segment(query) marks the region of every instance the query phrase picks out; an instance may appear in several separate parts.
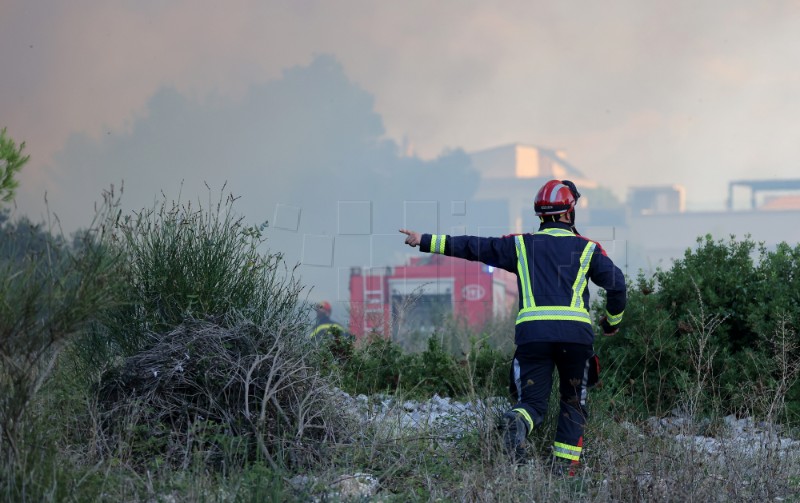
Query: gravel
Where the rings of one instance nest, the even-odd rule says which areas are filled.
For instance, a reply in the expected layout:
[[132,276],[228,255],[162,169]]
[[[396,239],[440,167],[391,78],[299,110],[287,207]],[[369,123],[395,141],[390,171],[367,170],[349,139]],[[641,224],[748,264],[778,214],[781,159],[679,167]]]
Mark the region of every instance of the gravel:
[[[800,440],[781,436],[782,431],[779,426],[756,421],[752,418],[738,418],[732,415],[722,419],[723,428],[717,427],[715,432],[711,420],[695,420],[676,411],[671,416],[663,418],[651,417],[641,426],[624,422],[623,427],[635,434],[670,437],[688,448],[694,448],[713,457],[727,455],[756,455],[767,449],[776,450],[781,455],[800,452]],[[458,435],[469,425],[489,413],[499,415],[511,405],[506,398],[494,397],[473,401],[463,402],[435,395],[428,400],[418,401],[405,400],[401,402],[391,395],[377,395],[369,397],[363,394],[352,397],[343,391],[339,391],[351,409],[362,421],[389,426],[400,430],[415,429],[435,429],[448,428],[451,434]]]
[[420,401],[401,401],[390,395],[375,395],[368,397],[362,394],[352,397],[343,391],[339,391],[352,412],[363,422],[382,425],[400,430],[418,429],[435,430],[446,430],[452,435],[460,435],[469,425],[488,414],[500,414],[511,405],[507,399],[496,397],[464,402],[453,400],[449,397],[442,397],[436,394],[428,400]]

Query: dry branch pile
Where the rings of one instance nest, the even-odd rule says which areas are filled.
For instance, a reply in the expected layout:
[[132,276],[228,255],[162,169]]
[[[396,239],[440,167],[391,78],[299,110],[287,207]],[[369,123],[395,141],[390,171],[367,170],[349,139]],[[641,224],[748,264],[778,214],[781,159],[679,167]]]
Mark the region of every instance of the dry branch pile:
[[179,466],[186,466],[194,460],[228,462],[232,451],[241,461],[261,459],[276,467],[278,463],[304,464],[319,458],[325,445],[351,430],[331,386],[307,361],[307,353],[313,350],[304,337],[295,330],[260,327],[247,322],[236,323],[230,328],[212,322],[192,320],[167,333],[151,335],[153,343],[146,349],[103,374],[98,392],[98,401],[101,412],[101,448],[110,455],[128,454],[134,462],[144,463],[159,458]]

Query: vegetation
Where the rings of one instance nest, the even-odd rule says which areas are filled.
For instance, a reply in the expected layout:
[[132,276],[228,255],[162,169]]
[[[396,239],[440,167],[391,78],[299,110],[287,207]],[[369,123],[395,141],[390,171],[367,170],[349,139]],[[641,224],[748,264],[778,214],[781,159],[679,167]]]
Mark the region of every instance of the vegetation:
[[[459,398],[471,397],[478,390],[489,396],[506,395],[508,387],[508,373],[511,355],[491,348],[486,342],[472,339],[472,350],[459,358],[444,349],[439,338],[435,334],[428,339],[426,350],[416,353],[404,353],[395,342],[379,337],[371,338],[357,349],[352,341],[338,341],[327,346],[330,355],[327,359],[326,369],[339,377],[342,389],[353,395],[361,394],[368,395],[383,393],[401,394],[412,399],[425,399],[435,395]],[[348,357],[341,358],[342,353]]]
[[15,177],[21,169],[29,160],[29,156],[23,155],[23,151],[25,146],[24,142],[17,146],[13,139],[7,136],[5,127],[0,132],[0,201],[7,202],[13,199],[18,183]]
[[800,314],[796,307],[800,301],[800,245],[793,248],[784,243],[771,251],[749,240],[716,241],[707,236],[699,239],[697,250],[690,250],[668,270],[660,270],[650,279],[642,275],[629,287],[629,301],[625,316],[625,328],[618,337],[598,339],[598,350],[612,371],[605,374],[604,381],[616,404],[635,417],[662,416],[681,404],[681,393],[685,391],[700,359],[703,365],[704,393],[697,405],[702,413],[756,415],[795,424],[800,420],[800,387],[797,382],[800,365],[800,346],[796,335]]
[[[0,263],[0,447],[3,453],[1,461],[4,471],[0,488],[6,489],[5,484],[26,484],[30,474],[27,470],[41,454],[30,448],[38,441],[37,419],[41,414],[37,396],[50,377],[62,349],[86,328],[97,312],[116,304],[121,283],[117,282],[118,253],[104,244],[106,229],[101,225],[94,225],[80,235],[72,246],[25,220],[12,223],[3,218]],[[113,212],[113,194],[108,194],[100,215],[105,218]]]
[[[233,211],[234,198],[222,197],[207,205],[165,202],[138,214],[122,216],[110,191],[98,220],[70,241],[53,235],[46,227],[0,217],[0,485],[0,499],[8,501],[368,501],[529,501],[533,500],[626,501],[761,501],[792,497],[800,491],[798,448],[782,449],[798,425],[797,277],[800,249],[782,245],[770,251],[749,241],[703,239],[670,269],[632,282],[623,330],[616,338],[598,338],[604,386],[592,392],[583,467],[572,478],[555,475],[545,465],[558,407],[553,402],[548,419],[532,436],[529,464],[512,466],[501,447],[498,415],[508,406],[507,381],[510,348],[497,342],[509,326],[502,320],[475,333],[448,322],[417,351],[408,352],[393,341],[371,336],[357,342],[334,338],[316,346],[307,338],[309,309],[303,300],[303,287],[279,255],[264,251],[263,226],[247,226]],[[469,411],[411,428],[396,419],[409,413],[407,401],[429,399],[435,394],[470,404]],[[760,439],[744,452],[731,433],[732,413],[751,418]],[[380,400],[392,410],[381,420],[368,419]],[[712,453],[693,440],[702,435],[716,440]],[[375,482],[369,493],[357,489]]]
[[263,242],[262,232],[267,225],[247,226],[232,212],[233,198],[221,192],[218,200],[205,210],[197,204],[163,201],[153,209],[146,209],[134,215],[120,216],[108,224],[110,231],[108,243],[121,253],[121,280],[127,283],[124,300],[117,309],[104,313],[100,322],[79,342],[80,355],[88,367],[99,368],[116,357],[129,357],[151,347],[155,342],[150,334],[168,331],[180,325],[185,319],[213,317],[226,327],[233,320],[245,318],[258,325],[282,326],[284,330],[300,330],[303,319],[297,307],[302,288],[291,274],[283,274],[280,254],[262,254],[258,248]]

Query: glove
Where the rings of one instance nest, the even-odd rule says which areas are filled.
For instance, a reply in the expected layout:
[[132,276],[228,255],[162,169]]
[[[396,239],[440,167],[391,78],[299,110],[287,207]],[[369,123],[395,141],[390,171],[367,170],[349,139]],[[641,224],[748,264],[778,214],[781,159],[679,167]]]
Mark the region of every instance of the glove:
[[606,316],[603,316],[600,320],[600,325],[602,329],[605,336],[612,336],[619,332],[619,328],[614,326],[610,325]]

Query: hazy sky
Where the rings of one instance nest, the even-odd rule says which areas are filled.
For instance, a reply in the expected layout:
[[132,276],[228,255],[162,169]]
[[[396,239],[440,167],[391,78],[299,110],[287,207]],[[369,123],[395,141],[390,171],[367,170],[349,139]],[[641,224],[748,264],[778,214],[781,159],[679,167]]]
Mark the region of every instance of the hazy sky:
[[526,0],[497,2],[439,1],[172,1],[4,0],[0,5],[0,121],[15,138],[27,141],[32,160],[22,177],[21,205],[52,183],[46,170],[71,133],[83,133],[95,137],[126,134],[157,91],[165,86],[198,101],[241,98],[248,88],[279,77],[286,67],[308,64],[315,53],[332,53],[355,83],[374,96],[374,109],[382,118],[388,138],[409,137],[420,156],[431,158],[447,148],[479,149],[513,141],[565,148],[576,166],[622,193],[628,184],[685,183],[690,201],[723,199],[727,179],[745,177],[789,177],[798,173],[800,110],[800,1],[543,2]]
[[[685,185],[690,206],[721,209],[730,179],[797,177],[800,173],[800,1],[557,1],[294,1],[4,0],[0,4],[0,123],[14,139],[26,141],[31,161],[22,173],[17,203],[20,212],[40,216],[46,190],[52,207],[74,223],[87,222],[98,188],[125,179],[131,201],[149,201],[161,190],[174,195],[182,179],[191,187],[203,180],[239,180],[231,189],[245,196],[246,206],[268,208],[251,219],[275,219],[274,205],[292,200],[267,200],[256,185],[287,176],[292,160],[264,160],[265,138],[283,134],[280,118],[292,122],[293,140],[323,147],[339,141],[370,145],[358,169],[369,170],[368,159],[403,167],[399,147],[407,137],[418,157],[412,169],[434,169],[439,163],[461,169],[450,154],[518,142],[565,149],[573,164],[623,197],[631,185],[678,183]],[[338,85],[334,108],[312,101],[330,82],[311,83],[294,93],[284,88],[317,72]],[[236,147],[236,158],[206,144],[227,134]],[[302,163],[306,181],[317,165],[309,155]],[[275,121],[259,122],[259,101]],[[407,200],[427,177],[416,174]],[[207,164],[178,150],[197,150]],[[474,180],[467,176],[464,199],[472,193]],[[307,138],[305,124],[318,129],[312,141]],[[454,185],[452,198],[458,199],[461,185]],[[301,114],[291,108],[307,104]]]

